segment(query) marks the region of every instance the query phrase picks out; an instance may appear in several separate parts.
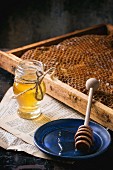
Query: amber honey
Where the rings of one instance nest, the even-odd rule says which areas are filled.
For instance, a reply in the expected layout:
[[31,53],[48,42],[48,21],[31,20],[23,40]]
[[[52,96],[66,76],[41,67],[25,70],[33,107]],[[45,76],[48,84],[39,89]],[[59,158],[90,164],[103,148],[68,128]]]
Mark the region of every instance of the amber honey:
[[19,116],[26,119],[32,119],[36,118],[41,114],[40,103],[43,99],[44,95],[46,91],[46,89],[44,81],[40,81],[42,82],[36,84],[36,81],[38,81],[36,74],[36,68],[33,67],[32,69],[31,65],[32,67],[31,63],[29,67],[29,65],[27,65],[27,69],[25,69],[26,67],[24,64],[24,74],[22,69],[19,73],[17,69],[15,76],[15,80],[13,84],[13,90],[16,97],[17,95],[16,99],[18,103],[19,106],[18,111]]

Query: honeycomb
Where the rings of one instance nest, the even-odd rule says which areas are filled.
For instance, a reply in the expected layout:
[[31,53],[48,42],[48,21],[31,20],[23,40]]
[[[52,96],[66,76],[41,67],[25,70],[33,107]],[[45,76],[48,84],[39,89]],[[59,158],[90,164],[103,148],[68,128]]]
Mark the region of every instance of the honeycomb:
[[41,61],[45,64],[45,70],[55,66],[57,62],[58,63],[56,67],[56,69],[54,75],[56,77],[61,81],[65,83],[83,93],[88,95],[88,91],[87,91],[85,86],[87,79],[92,78],[96,78],[100,81],[100,85],[98,89],[94,94],[94,99],[98,101],[111,108],[113,108],[113,34],[108,34],[110,35],[84,35],[80,37],[75,37],[69,38],[63,41],[56,45],[52,45],[48,47],[37,47],[37,48],[26,51],[21,57],[23,59],[33,59]]

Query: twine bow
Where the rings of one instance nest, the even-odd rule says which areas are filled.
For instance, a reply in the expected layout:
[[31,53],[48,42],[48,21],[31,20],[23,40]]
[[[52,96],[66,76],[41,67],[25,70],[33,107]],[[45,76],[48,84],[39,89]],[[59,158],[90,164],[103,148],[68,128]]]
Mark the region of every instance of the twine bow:
[[[47,71],[43,73],[40,71],[36,71],[36,74],[37,78],[35,82],[33,83],[35,84],[34,87],[29,88],[25,90],[17,95],[12,96],[13,99],[15,99],[20,96],[31,90],[35,89],[36,88],[35,96],[36,100],[41,101],[42,100],[44,96],[43,95],[42,86],[41,88],[41,83],[44,78],[46,74],[53,70],[54,72],[55,68],[56,67],[53,67],[47,70]],[[41,94],[41,98],[38,98],[38,90],[40,90]],[[29,81],[30,80],[26,80],[22,78],[21,80],[23,80],[28,81],[29,84]],[[39,75],[40,72],[40,77]]]

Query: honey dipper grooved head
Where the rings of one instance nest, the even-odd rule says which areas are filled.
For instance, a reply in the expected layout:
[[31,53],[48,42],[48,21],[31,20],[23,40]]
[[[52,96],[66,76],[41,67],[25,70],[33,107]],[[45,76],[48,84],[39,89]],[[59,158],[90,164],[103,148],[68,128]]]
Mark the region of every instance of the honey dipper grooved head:
[[88,152],[90,149],[90,148],[93,144],[93,135],[92,128],[88,126],[83,125],[79,127],[74,137],[75,141],[75,147],[76,149],[84,152]]

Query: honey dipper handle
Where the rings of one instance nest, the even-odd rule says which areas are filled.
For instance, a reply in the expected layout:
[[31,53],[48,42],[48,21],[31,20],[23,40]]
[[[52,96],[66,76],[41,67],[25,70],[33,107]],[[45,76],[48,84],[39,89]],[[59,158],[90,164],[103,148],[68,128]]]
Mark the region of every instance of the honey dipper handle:
[[93,93],[96,89],[97,91],[97,89],[99,86],[99,81],[95,78],[91,78],[87,80],[86,83],[86,89],[89,90],[88,105],[87,103],[86,114],[84,124],[84,125],[88,126],[90,117],[90,114],[92,102]]
[[93,94],[94,90],[93,88],[90,88],[89,93],[88,102],[86,110],[86,114],[84,124],[86,126],[88,126],[89,122],[91,109],[92,101]]

